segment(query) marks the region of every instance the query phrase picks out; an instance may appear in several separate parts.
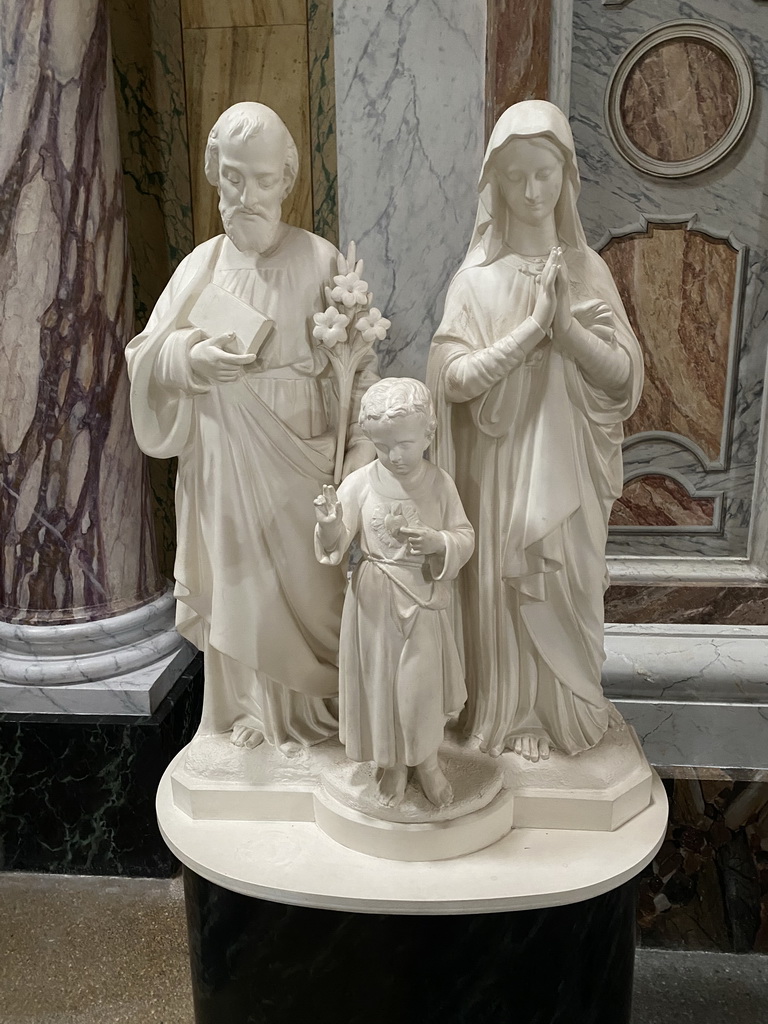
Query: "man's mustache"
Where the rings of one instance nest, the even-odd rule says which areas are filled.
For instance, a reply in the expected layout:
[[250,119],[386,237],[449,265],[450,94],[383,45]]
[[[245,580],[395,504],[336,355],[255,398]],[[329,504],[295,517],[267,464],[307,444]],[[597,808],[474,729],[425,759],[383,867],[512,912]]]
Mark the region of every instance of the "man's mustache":
[[236,216],[241,216],[254,218],[258,218],[271,223],[279,219],[280,214],[271,214],[259,209],[255,210],[239,206],[237,207],[231,207],[222,215],[228,218]]

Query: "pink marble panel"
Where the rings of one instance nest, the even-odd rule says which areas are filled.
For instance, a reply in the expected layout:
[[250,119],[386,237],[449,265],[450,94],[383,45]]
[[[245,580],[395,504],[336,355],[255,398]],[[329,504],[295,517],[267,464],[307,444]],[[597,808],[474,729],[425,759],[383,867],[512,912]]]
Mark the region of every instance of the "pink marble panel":
[[633,480],[626,484],[622,494],[614,505],[610,519],[610,526],[709,526],[713,524],[715,503],[713,498],[696,498],[689,494],[682,485],[670,477],[660,474],[650,474]]
[[605,597],[605,617],[607,622],[626,623],[684,623],[699,624],[716,623],[726,625],[768,625],[768,587],[631,586],[610,586]]
[[488,0],[487,25],[486,135],[488,135],[499,115],[509,106],[518,101],[535,98],[544,99],[548,97],[549,51],[551,12],[551,0]]
[[647,233],[612,239],[601,253],[612,272],[632,324],[643,346],[646,376],[642,399],[635,413],[625,425],[626,437],[643,431],[666,430],[695,441],[712,460],[719,458],[724,417],[732,310],[737,269],[737,252],[727,243],[681,225],[650,225]]

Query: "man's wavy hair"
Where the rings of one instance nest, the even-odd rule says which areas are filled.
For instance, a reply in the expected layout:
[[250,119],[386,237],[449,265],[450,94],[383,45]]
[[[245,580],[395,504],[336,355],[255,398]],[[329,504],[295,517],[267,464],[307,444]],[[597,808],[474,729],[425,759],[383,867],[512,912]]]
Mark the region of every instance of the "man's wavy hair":
[[204,167],[207,180],[215,187],[219,187],[219,144],[221,139],[246,141],[257,136],[265,130],[276,131],[284,136],[286,150],[284,172],[286,185],[283,199],[293,190],[298,171],[299,162],[297,149],[294,140],[284,122],[271,108],[256,102],[241,102],[231,106],[220,115],[209,134],[206,147]]

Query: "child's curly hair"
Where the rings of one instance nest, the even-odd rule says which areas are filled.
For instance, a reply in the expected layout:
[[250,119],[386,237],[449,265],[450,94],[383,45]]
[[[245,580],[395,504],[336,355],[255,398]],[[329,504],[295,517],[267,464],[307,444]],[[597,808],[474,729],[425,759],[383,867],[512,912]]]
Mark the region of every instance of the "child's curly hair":
[[434,435],[436,427],[436,418],[431,395],[426,385],[419,380],[403,377],[389,377],[381,380],[371,386],[364,394],[361,399],[358,423],[365,433],[368,422],[388,420],[407,415],[419,415],[424,418],[426,431],[430,438]]

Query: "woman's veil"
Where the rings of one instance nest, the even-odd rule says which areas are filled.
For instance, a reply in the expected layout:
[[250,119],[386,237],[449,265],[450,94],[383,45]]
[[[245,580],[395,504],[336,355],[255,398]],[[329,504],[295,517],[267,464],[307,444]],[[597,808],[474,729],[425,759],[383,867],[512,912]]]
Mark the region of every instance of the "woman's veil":
[[494,156],[513,139],[546,138],[556,145],[564,160],[563,187],[555,212],[558,239],[567,245],[585,251],[588,246],[576,205],[580,189],[580,181],[572,134],[567,118],[559,108],[545,100],[526,100],[513,105],[503,112],[493,130],[484,157],[479,183],[479,201],[475,224],[468,249],[460,270],[493,262],[502,250],[506,234],[508,205],[500,194],[492,168]]

